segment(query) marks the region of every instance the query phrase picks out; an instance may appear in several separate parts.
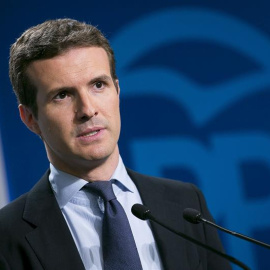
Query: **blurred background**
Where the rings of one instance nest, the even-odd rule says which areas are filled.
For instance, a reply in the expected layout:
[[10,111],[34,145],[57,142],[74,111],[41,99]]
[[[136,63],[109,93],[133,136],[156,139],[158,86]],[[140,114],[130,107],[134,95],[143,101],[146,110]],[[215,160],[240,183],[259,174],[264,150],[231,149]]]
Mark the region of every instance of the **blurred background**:
[[[138,0],[134,3],[122,0],[106,2],[60,0],[56,1],[26,1],[11,0],[0,2],[0,25],[3,33],[0,43],[0,76],[1,86],[0,109],[0,207],[29,190],[48,168],[48,162],[42,142],[21,123],[18,113],[16,99],[8,78],[8,67],[9,47],[24,30],[45,20],[66,17],[77,19],[98,26],[109,39],[116,54],[118,76],[120,80],[121,94],[122,131],[120,141],[120,150],[126,166],[142,173],[192,182],[199,186],[207,199],[208,205],[217,223],[230,229],[266,242],[270,243],[270,49],[270,1],[210,1],[172,1]],[[246,263],[253,270],[270,269],[269,251],[222,233],[221,237],[227,253]]]

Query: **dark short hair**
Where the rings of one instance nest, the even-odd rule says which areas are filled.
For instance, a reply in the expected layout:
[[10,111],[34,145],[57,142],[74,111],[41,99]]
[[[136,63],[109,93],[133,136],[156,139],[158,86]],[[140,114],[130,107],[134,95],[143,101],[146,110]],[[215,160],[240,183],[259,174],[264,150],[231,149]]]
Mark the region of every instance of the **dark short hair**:
[[106,52],[109,59],[111,75],[114,81],[117,79],[115,67],[115,62],[114,53],[108,41],[102,33],[95,27],[86,23],[71,19],[58,19],[54,20],[48,20],[43,23],[28,29],[21,35],[11,47],[10,51],[9,70],[10,79],[19,104],[23,104],[31,109],[36,118],[38,115],[38,109],[36,101],[37,92],[36,88],[26,74],[26,70],[30,63],[36,60],[47,59],[57,56],[72,48],[85,47],[102,47]]

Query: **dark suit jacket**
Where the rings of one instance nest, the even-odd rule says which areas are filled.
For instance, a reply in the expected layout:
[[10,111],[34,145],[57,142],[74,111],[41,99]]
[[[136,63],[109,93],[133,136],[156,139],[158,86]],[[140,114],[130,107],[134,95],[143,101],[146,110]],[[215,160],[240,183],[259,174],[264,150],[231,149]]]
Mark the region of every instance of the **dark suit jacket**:
[[[62,214],[49,183],[47,172],[35,186],[27,193],[0,210],[0,270],[39,270],[43,269],[54,270],[83,270],[84,267],[68,227]],[[150,177],[128,170],[129,175],[138,188],[144,204],[150,208],[152,213],[178,230],[217,249],[222,250],[216,231],[201,224],[197,225],[190,224],[183,220],[182,211],[188,207],[199,209],[207,219],[211,219],[202,194],[195,186],[178,181]],[[224,270],[231,269],[226,261],[211,253],[179,237],[155,224],[151,224],[165,270]]]

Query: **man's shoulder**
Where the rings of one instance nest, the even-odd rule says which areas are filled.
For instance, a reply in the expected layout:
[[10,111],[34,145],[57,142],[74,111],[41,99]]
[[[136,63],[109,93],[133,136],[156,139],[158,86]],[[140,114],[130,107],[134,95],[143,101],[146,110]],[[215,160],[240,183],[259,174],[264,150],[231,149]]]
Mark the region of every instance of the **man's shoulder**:
[[[0,237],[3,243],[7,241],[13,241],[14,237],[19,234],[22,227],[23,221],[23,216],[27,194],[26,194],[21,195],[21,196],[0,209]],[[0,247],[2,246],[0,243]]]
[[25,202],[27,197],[28,192],[19,197],[2,208],[0,210],[0,224],[3,224],[4,221],[10,222],[15,220],[19,218],[23,215],[19,214],[22,213],[25,206]]
[[153,182],[164,185],[170,185],[174,186],[174,185],[186,187],[194,186],[194,184],[187,182],[185,182],[181,180],[168,178],[156,176],[153,176],[146,174],[141,173],[128,168],[127,167],[127,171],[130,177],[133,178],[139,179],[139,181],[145,180],[148,181]]
[[[21,195],[17,198],[12,201],[2,208],[0,210],[0,227],[2,223],[3,224],[7,224],[8,223],[13,224],[19,220],[22,220],[28,198],[32,196],[39,191],[41,192],[44,190],[40,189],[44,186],[44,182],[46,182],[47,176],[47,172],[32,188],[31,190]],[[14,222],[12,223],[9,222]]]
[[130,169],[127,169],[128,174],[138,187],[148,188],[152,190],[158,189],[159,190],[165,190],[173,192],[175,191],[179,196],[179,192],[184,193],[196,193],[200,192],[199,188],[195,185],[192,183],[186,182],[179,180],[166,178],[162,177],[152,176],[140,173],[137,172]]

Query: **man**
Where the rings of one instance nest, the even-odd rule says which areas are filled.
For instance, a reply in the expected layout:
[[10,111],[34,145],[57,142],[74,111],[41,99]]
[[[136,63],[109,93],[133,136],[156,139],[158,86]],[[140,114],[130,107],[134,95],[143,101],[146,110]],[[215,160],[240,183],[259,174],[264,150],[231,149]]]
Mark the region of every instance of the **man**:
[[[20,117],[27,127],[41,138],[44,143],[50,164],[50,169],[29,192],[0,210],[0,269],[75,269],[169,269],[230,269],[229,263],[219,257],[176,236],[157,225],[141,221],[132,215],[130,210],[133,204],[142,203],[148,206],[155,215],[169,223],[173,227],[217,249],[223,250],[216,231],[203,225],[193,226],[183,221],[181,214],[186,207],[197,208],[207,218],[211,219],[202,194],[195,186],[177,181],[149,177],[126,169],[119,154],[118,143],[120,128],[119,96],[120,92],[119,82],[116,76],[114,54],[107,40],[96,27],[68,19],[47,21],[28,30],[11,46],[10,63],[10,78],[19,103]],[[119,227],[112,233],[104,227],[113,223],[107,216],[109,205],[104,197],[90,188],[99,183],[110,183],[120,205],[114,206],[125,210],[120,217],[124,216],[135,248],[129,260],[125,261],[127,248],[117,252],[127,243],[127,237]],[[119,234],[108,247],[106,242],[113,234]],[[134,256],[137,260],[132,268],[130,261]],[[112,259],[107,259],[110,253],[114,254]],[[123,261],[120,267],[114,266]]]

